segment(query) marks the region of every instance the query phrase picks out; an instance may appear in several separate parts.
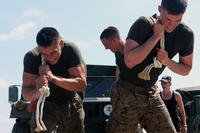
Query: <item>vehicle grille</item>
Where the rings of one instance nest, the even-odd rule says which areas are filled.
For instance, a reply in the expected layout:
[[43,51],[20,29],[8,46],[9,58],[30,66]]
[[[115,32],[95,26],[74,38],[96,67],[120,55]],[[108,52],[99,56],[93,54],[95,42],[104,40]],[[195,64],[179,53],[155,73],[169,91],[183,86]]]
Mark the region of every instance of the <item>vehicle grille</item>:
[[87,117],[91,117],[89,118],[94,117],[98,117],[105,116],[104,112],[103,111],[105,105],[110,103],[103,102],[105,103],[99,102],[85,102],[84,104],[84,108],[86,116]]

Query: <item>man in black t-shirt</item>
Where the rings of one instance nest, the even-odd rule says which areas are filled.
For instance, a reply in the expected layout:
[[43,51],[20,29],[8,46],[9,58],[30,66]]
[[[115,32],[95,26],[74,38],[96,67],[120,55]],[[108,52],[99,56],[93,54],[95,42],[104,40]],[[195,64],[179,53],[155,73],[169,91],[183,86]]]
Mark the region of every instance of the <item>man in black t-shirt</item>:
[[[131,27],[126,40],[124,51],[125,66],[120,73],[120,78],[116,86],[121,92],[114,95],[117,97],[116,109],[112,113],[112,128],[114,133],[135,133],[136,131],[138,121],[147,132],[158,133],[175,133],[176,131],[170,118],[170,116],[158,92],[158,88],[155,84],[159,76],[163,71],[165,67],[167,67],[174,72],[181,75],[187,75],[190,71],[192,67],[193,50],[194,36],[192,30],[186,25],[181,22],[182,18],[187,6],[187,0],[162,0],[161,4],[158,8],[160,15],[154,18],[140,17]],[[171,59],[177,54],[179,54],[179,61],[177,62]]]
[[[115,27],[114,26],[110,26],[108,27],[102,31],[101,36],[100,34],[100,39],[106,50],[107,49],[108,49],[115,53],[115,57],[116,61],[115,60],[116,66],[116,80],[120,79],[119,78],[120,72],[123,68],[125,66],[124,59],[124,47],[125,43],[123,39],[121,38],[119,30]],[[115,81],[112,86],[110,90],[110,95],[112,107],[112,110],[115,110],[116,108],[116,104],[115,104],[118,99],[115,96],[115,94],[120,92],[121,91],[117,89],[116,85],[117,85]],[[108,126],[108,132],[112,132],[110,127],[111,121],[110,119]],[[142,128],[139,128],[142,126],[138,126],[138,133],[140,133],[142,132]]]
[[[56,29],[52,27],[43,27],[38,33],[36,39],[38,46],[25,54],[24,59],[23,83],[22,88],[22,92],[25,99],[32,101],[37,101],[41,94],[39,90],[42,86],[49,87],[50,89],[50,95],[46,99],[43,110],[43,117],[42,119],[48,130],[43,133],[48,133],[52,132],[63,133],[69,132],[74,133],[84,133],[84,118],[85,114],[83,108],[82,100],[76,92],[84,92],[86,87],[86,75],[84,62],[78,49],[73,43],[69,42],[63,40]],[[34,113],[31,122],[31,132],[34,133],[36,127],[35,112],[34,107],[30,107],[30,110]],[[44,60],[45,64],[42,64],[42,60]],[[34,102],[32,102],[31,106],[34,106]]]
[[115,27],[114,26],[110,26],[108,27],[102,31],[101,36],[100,34],[100,39],[106,50],[107,49],[108,49],[115,53],[116,61],[116,79],[120,78],[119,77],[120,70],[121,70],[124,65],[124,47],[125,43],[120,36],[119,30]]

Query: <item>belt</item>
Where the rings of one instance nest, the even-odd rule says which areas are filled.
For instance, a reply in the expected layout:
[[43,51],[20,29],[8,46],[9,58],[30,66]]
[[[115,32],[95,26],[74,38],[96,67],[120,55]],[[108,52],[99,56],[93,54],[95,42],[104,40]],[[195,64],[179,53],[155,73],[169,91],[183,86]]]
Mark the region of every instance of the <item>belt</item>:
[[137,86],[129,82],[127,82],[121,79],[120,78],[117,82],[122,86],[124,86],[122,87],[134,93],[135,93],[138,92],[136,93],[146,94],[148,89],[148,88]]
[[155,86],[147,87],[149,88],[145,87],[141,87],[133,84],[129,82],[125,81],[121,79],[117,79],[119,80],[117,81],[119,85],[120,84],[124,88],[128,90],[134,94],[139,94],[146,95],[149,97],[147,98],[152,98],[154,95],[156,91],[156,87]]

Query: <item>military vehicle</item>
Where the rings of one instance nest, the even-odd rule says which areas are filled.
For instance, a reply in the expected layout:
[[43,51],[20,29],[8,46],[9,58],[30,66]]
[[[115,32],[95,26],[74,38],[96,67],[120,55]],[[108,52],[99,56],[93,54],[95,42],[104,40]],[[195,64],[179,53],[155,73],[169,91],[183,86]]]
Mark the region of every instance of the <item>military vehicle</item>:
[[[112,107],[110,103],[109,92],[109,90],[112,84],[115,80],[115,66],[101,65],[87,65],[87,86],[86,91],[83,96],[83,104],[85,111],[86,116],[85,117],[85,127],[86,133],[106,133],[106,125],[112,111]],[[12,133],[30,133],[30,127],[29,122],[31,118],[31,113],[28,112],[28,106],[30,102],[25,100],[21,95],[21,86],[19,85],[11,85],[9,88],[9,102],[11,103],[11,107],[10,118],[15,118],[16,120],[12,130]],[[17,98],[20,97],[20,99]]]
[[86,133],[104,133],[106,132],[105,128],[108,120],[109,120],[112,111],[112,107],[110,103],[109,90],[111,86],[115,80],[115,66],[91,65],[87,65],[87,88],[84,97],[84,108],[86,116],[85,119]]
[[28,106],[30,102],[26,100],[20,95],[20,99],[18,99],[18,95],[22,93],[18,93],[19,91],[21,92],[21,86],[19,85],[12,85],[10,86],[9,87],[9,102],[11,105],[10,119],[11,118],[15,118],[16,120],[16,121],[13,127],[12,132],[13,133],[30,133],[30,127],[29,122],[31,117],[31,113],[28,112]]
[[186,113],[187,119],[188,133],[200,133],[200,86],[196,86],[198,87],[190,87],[177,89],[177,90],[181,95],[183,100]]

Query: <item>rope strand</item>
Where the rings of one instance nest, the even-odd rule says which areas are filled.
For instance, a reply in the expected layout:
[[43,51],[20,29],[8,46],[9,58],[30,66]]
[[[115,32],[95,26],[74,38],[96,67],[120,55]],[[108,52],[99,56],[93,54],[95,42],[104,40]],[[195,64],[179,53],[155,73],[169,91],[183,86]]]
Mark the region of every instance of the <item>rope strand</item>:
[[[50,88],[45,86],[43,86],[39,89],[40,95],[39,99],[37,103],[36,114],[36,123],[37,127],[35,129],[36,132],[46,131],[47,129],[42,119],[43,115],[43,109],[46,97],[48,97],[50,94]],[[45,63],[44,59],[41,57],[42,65],[46,64]]]

